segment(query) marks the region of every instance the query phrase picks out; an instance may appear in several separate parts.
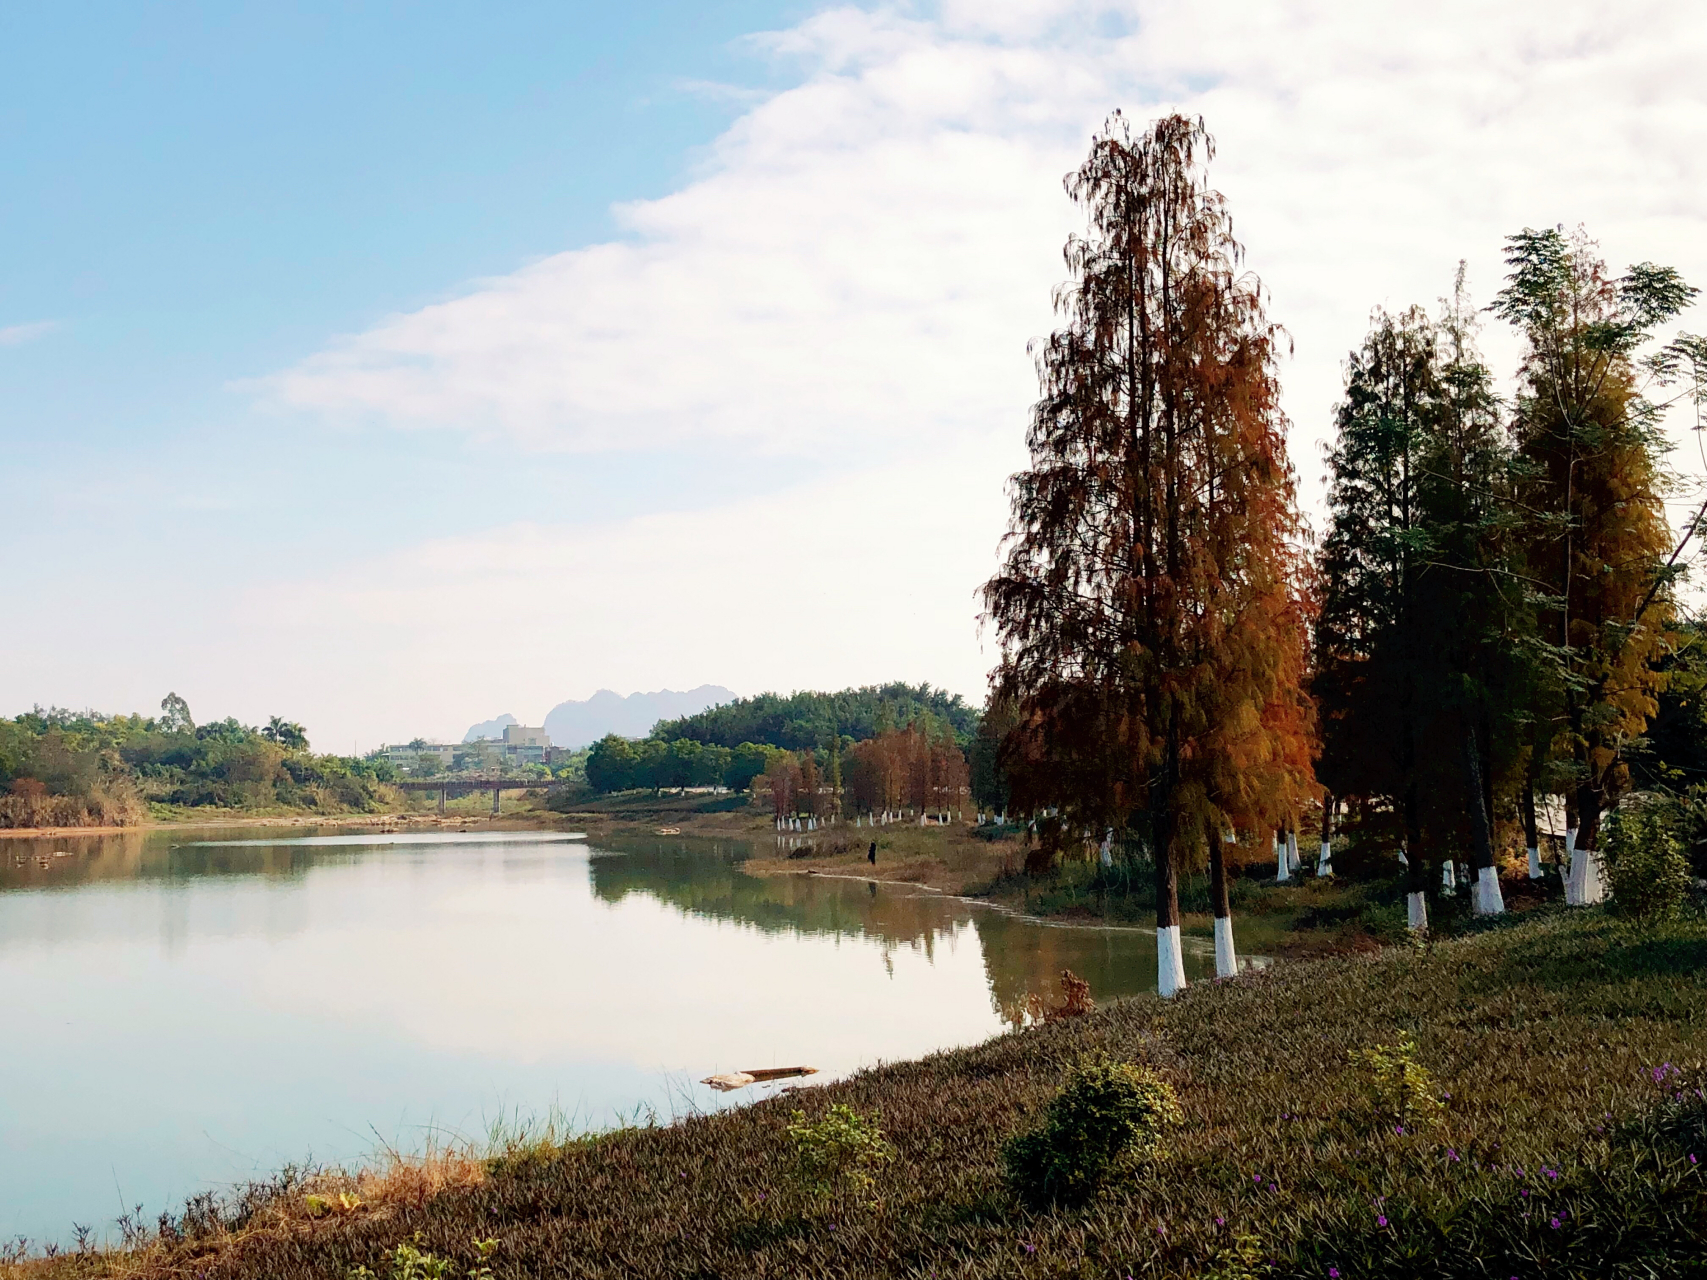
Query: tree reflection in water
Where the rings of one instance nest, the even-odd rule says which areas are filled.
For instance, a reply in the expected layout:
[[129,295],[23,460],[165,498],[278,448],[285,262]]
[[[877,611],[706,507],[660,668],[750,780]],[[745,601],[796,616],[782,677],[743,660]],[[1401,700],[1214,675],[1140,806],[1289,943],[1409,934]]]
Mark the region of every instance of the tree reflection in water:
[[[1018,1009],[1030,994],[1058,997],[1060,973],[1067,968],[1090,983],[1093,998],[1103,1002],[1155,990],[1155,935],[1146,929],[1054,924],[1012,914],[991,906],[906,885],[850,877],[806,874],[754,875],[743,869],[750,852],[745,842],[682,838],[610,838],[598,841],[590,848],[593,891],[599,899],[614,904],[630,894],[644,894],[689,914],[737,922],[771,933],[860,937],[879,941],[887,960],[896,948],[909,947],[932,959],[937,943],[971,930],[979,942],[992,1002],[997,1011]],[[1188,978],[1195,981],[1214,977],[1213,947],[1204,940],[1189,939],[1186,960]]]

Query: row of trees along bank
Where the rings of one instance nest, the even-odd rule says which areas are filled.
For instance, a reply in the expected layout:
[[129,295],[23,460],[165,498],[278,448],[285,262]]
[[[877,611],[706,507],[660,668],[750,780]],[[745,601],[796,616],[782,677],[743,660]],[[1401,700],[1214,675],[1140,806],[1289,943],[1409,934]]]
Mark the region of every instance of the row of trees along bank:
[[1011,479],[1012,521],[1002,568],[983,589],[987,616],[1002,642],[989,717],[1014,810],[1037,815],[1040,862],[1069,840],[1117,840],[1154,861],[1161,992],[1181,986],[1178,872],[1208,863],[1220,972],[1235,967],[1227,889],[1230,860],[1270,846],[1234,834],[1296,829],[1307,811],[1322,813],[1324,850],[1335,801],[1351,800],[1406,853],[1414,926],[1433,867],[1466,856],[1478,873],[1477,909],[1503,910],[1494,864],[1497,815],[1516,807],[1535,848],[1538,796],[1562,796],[1578,848],[1593,856],[1603,819],[1629,787],[1628,755],[1640,742],[1677,637],[1675,587],[1700,510],[1675,542],[1662,508],[1670,477],[1653,386],[1707,371],[1707,343],[1685,336],[1660,344],[1654,335],[1695,296],[1672,270],[1644,263],[1613,279],[1586,237],[1527,230],[1508,241],[1509,277],[1491,309],[1525,340],[1516,400],[1502,404],[1480,355],[1462,271],[1439,315],[1376,313],[1366,342],[1350,358],[1330,456],[1329,529],[1313,558],[1298,511],[1275,367],[1284,336],[1267,317],[1260,283],[1243,269],[1225,200],[1206,183],[1214,145],[1201,120],[1167,117],[1137,137],[1117,113],[1066,185],[1089,223],[1065,248],[1070,280],[1056,295],[1063,323],[1039,351],[1040,394],[1027,435],[1032,464]]
[[612,734],[595,744],[586,764],[588,784],[599,792],[707,787],[768,792],[777,817],[823,817],[911,808],[921,812],[964,808],[970,793],[969,770],[952,722],[923,713],[903,729],[884,729],[861,741],[847,735],[827,735],[824,746],[794,751],[764,743],[745,742],[733,748],[705,744],[689,739],[631,741]]

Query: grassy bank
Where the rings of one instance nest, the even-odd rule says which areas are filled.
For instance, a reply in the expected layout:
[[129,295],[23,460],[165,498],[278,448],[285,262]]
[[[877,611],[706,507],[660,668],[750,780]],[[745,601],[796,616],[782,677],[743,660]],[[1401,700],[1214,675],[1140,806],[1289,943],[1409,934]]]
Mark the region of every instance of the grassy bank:
[[[1667,1276],[1701,1274],[1707,1223],[1707,1113],[1692,1086],[1707,1055],[1707,926],[1697,919],[1641,928],[1595,910],[1547,911],[1448,943],[1296,964],[1190,990],[1170,1003],[1149,997],[732,1112],[564,1143],[512,1144],[505,1154],[356,1182],[282,1183],[222,1212],[205,1203],[118,1256],[92,1252],[29,1267],[38,1276],[129,1273],[150,1277],[348,1277],[357,1266],[400,1280],[439,1276],[714,1277],[877,1276],[939,1277],[1312,1276]],[[1090,1049],[1153,1067],[1177,1090],[1186,1121],[1167,1135],[1168,1158],[1119,1179],[1086,1208],[1034,1211],[1013,1197],[1002,1179],[1001,1143],[1034,1121],[1071,1062]],[[871,1192],[811,1193],[800,1178],[787,1131],[793,1107],[819,1118],[835,1103],[876,1119],[896,1153]],[[1441,1117],[1399,1125],[1371,1099],[1371,1070],[1348,1053],[1409,1038]]]
[[[754,875],[823,873],[856,875],[919,884],[948,893],[984,898],[1033,916],[1068,923],[1152,926],[1156,917],[1153,884],[1147,867],[1101,867],[1089,861],[1067,861],[1049,875],[1034,877],[1023,872],[1025,849],[1016,834],[993,840],[962,824],[922,827],[902,822],[876,828],[839,825],[811,833],[778,837],[769,819],[733,797],[715,798],[631,793],[577,808],[566,817],[593,835],[614,830],[637,833],[667,826],[688,835],[749,840],[753,852],[743,869]],[[1307,871],[1286,885],[1275,884],[1273,867],[1263,864],[1233,878],[1230,894],[1239,946],[1244,953],[1300,958],[1369,952],[1405,937],[1404,884],[1399,874],[1364,882],[1317,878]],[[1183,874],[1179,896],[1185,932],[1209,938],[1213,931],[1207,874]],[[1439,896],[1429,904],[1436,933],[1452,935],[1471,925],[1468,896]],[[1508,880],[1504,889],[1512,910],[1527,910],[1546,901],[1546,891],[1525,880]],[[875,866],[867,860],[872,842],[878,846]]]

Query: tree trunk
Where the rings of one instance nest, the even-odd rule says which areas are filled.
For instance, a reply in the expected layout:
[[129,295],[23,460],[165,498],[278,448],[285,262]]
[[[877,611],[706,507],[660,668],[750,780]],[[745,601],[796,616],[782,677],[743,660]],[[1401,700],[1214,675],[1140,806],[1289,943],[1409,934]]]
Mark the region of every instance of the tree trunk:
[[1598,835],[1602,811],[1602,796],[1592,783],[1586,782],[1578,787],[1579,828],[1571,864],[1567,901],[1577,905],[1591,905],[1603,900],[1604,894],[1597,851]]
[[1168,740],[1166,745],[1159,801],[1152,810],[1158,958],[1158,993],[1169,998],[1185,986],[1180,938],[1177,865],[1175,859],[1176,816],[1174,803],[1178,773],[1178,748],[1176,723],[1170,715]]
[[1329,792],[1324,795],[1321,829],[1320,855],[1317,866],[1317,876],[1322,877],[1331,873],[1331,850],[1333,815],[1335,801],[1333,793]]
[[1472,725],[1466,720],[1462,737],[1462,744],[1467,806],[1469,810],[1474,878],[1472,889],[1473,910],[1478,914],[1499,914],[1504,912],[1503,898],[1494,865],[1490,810],[1487,806],[1484,776],[1476,734]]
[[1406,833],[1407,873],[1407,911],[1409,928],[1415,931],[1426,931],[1428,927],[1427,905],[1428,877],[1426,860],[1423,855],[1420,816],[1416,793],[1416,785],[1414,779],[1407,787],[1404,803],[1404,817]]
[[1237,971],[1236,952],[1234,944],[1225,858],[1226,837],[1218,831],[1210,830],[1206,833],[1209,849],[1212,909],[1214,918],[1214,926],[1217,978],[1234,977]]
[[1527,849],[1529,878],[1533,880],[1543,877],[1539,856],[1539,835],[1534,792],[1534,771],[1527,771],[1522,794],[1522,815]]

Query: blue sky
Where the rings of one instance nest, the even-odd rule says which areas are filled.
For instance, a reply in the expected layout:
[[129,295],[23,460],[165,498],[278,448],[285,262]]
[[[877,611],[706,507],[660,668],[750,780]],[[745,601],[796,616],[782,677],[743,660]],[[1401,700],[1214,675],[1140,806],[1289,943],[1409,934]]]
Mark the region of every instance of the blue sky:
[[503,502],[554,514],[624,509],[623,492],[595,467],[472,449],[458,436],[401,448],[383,432],[335,432],[257,421],[232,381],[267,374],[338,335],[442,297],[446,290],[562,248],[612,236],[611,203],[667,192],[740,109],[740,98],[695,88],[695,82],[766,86],[778,69],[739,37],[787,21],[798,5],[723,2],[690,4],[463,5],[14,5],[0,21],[0,137],[11,196],[0,203],[0,326],[52,325],[32,341],[0,348],[0,434],[23,524],[41,529],[44,548],[78,542],[92,553],[119,531],[160,557],[331,554],[354,543],[370,548],[490,522]]
[[[1463,257],[1478,298],[1498,288],[1501,237],[1525,225],[1587,224],[1614,264],[1656,259],[1707,285],[1707,28],[1684,0],[1516,0],[1499,7],[1449,0],[1394,11],[1344,0],[875,0],[862,4],[398,5],[19,5],[0,11],[0,439],[14,624],[0,631],[0,715],[43,704],[150,710],[173,688],[201,715],[291,715],[328,748],[451,733],[506,710],[532,723],[563,698],[715,682],[742,691],[925,679],[978,699],[993,654],[977,627],[976,587],[990,571],[1035,384],[1025,343],[1048,330],[1062,240],[1077,224],[1059,183],[1107,112],[1201,111],[1221,143],[1214,174],[1297,353],[1282,371],[1303,495],[1313,508],[1340,363],[1376,305],[1434,304]],[[1496,369],[1516,367],[1511,337],[1491,326],[1483,337]],[[1695,439],[1680,433],[1684,469],[1702,471]]]

